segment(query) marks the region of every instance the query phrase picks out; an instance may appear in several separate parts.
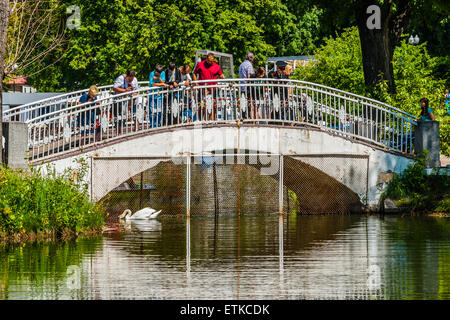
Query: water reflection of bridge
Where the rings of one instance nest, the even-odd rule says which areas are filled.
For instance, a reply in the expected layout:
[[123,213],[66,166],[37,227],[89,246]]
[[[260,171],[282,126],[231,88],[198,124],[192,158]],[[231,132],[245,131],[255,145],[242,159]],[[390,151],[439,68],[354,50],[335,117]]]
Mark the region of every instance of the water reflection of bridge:
[[[130,232],[108,234],[100,238],[85,238],[72,242],[58,243],[48,242],[0,247],[3,262],[0,266],[0,299],[7,299],[266,299],[449,299],[450,269],[448,247],[448,220],[421,218],[359,216],[302,216],[290,215],[281,220],[275,215],[243,215],[239,216],[220,216],[217,226],[212,218],[199,217],[163,216],[156,226],[151,223],[144,226],[130,225]],[[80,267],[80,289],[68,288],[68,267]],[[372,265],[378,265],[380,273],[377,278],[376,269]],[[367,280],[377,280],[369,288]]]
[[[221,217],[218,229],[212,219],[190,218],[167,217],[161,230],[141,233],[127,233],[123,238],[114,236],[114,240],[134,244],[119,248],[105,242],[104,248],[97,253],[93,267],[86,261],[84,266],[91,282],[88,286],[97,286],[98,298],[105,299],[130,297],[160,299],[375,299],[437,298],[439,294],[439,278],[427,279],[426,290],[413,291],[416,285],[422,286],[422,275],[413,272],[414,264],[402,263],[399,259],[427,262],[419,271],[424,272],[439,260],[428,255],[436,251],[430,247],[415,257],[402,255],[391,250],[397,247],[412,250],[412,243],[401,244],[391,233],[399,218],[393,218],[386,222],[376,217],[346,216],[293,216],[280,220],[272,215],[245,216]],[[127,270],[135,276],[131,278],[117,270]],[[186,234],[174,231],[186,225]],[[109,266],[105,271],[104,264]]]

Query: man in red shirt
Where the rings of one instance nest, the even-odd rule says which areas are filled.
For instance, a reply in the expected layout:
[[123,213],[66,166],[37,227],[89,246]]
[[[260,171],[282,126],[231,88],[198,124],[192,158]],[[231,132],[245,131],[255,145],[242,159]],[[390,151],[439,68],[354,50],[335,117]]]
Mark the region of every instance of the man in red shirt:
[[[211,80],[219,78],[224,79],[225,77],[222,71],[220,66],[215,62],[215,58],[213,53],[209,53],[206,59],[198,63],[195,68],[193,77],[194,81],[199,80]],[[202,90],[204,94],[209,95],[216,97],[217,89],[218,88],[212,87],[206,89],[206,92]],[[214,119],[217,119],[216,104],[214,104],[213,108],[210,112],[214,113]],[[198,85],[205,85],[209,86],[218,84],[215,82],[205,82],[207,83],[197,84]],[[206,116],[206,106],[204,106],[202,112]],[[200,121],[205,117],[200,115]],[[207,117],[211,120],[211,114]]]
[[[222,79],[226,78],[225,77],[222,71],[220,66],[215,62],[215,58],[213,53],[209,53],[207,56],[207,59],[198,63],[194,71],[194,80],[208,80],[217,79],[218,75]],[[205,85],[213,85],[217,84],[217,82],[209,82]]]

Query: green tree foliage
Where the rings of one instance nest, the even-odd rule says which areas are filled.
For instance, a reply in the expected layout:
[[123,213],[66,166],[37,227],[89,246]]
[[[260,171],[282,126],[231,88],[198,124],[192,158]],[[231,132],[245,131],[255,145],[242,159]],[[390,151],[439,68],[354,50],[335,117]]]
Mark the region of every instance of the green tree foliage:
[[320,47],[315,53],[315,62],[307,67],[301,68],[297,68],[293,77],[300,80],[318,83],[339,89],[362,95],[366,94],[366,88],[364,84],[364,77],[362,63],[362,57],[358,31],[356,27],[345,29],[343,33],[335,38],[329,37],[325,40],[325,44]]
[[412,114],[416,114],[420,113],[420,106],[418,102],[422,97],[427,97],[430,101],[430,106],[435,109],[439,108],[441,99],[444,92],[445,81],[435,77],[434,72],[438,62],[438,58],[430,56],[427,49],[427,44],[423,43],[419,45],[410,45],[406,38],[396,49],[394,53],[394,75],[397,87],[397,92],[393,95],[388,93],[384,84],[380,85],[381,98],[388,103],[395,106],[401,107],[401,109]]
[[446,87],[450,87],[450,43],[448,40],[448,32],[450,28],[450,17],[448,4],[441,1],[419,1],[413,8],[411,23],[408,27],[407,32],[411,34],[418,35],[421,41],[427,41],[427,48],[431,55],[439,58],[434,70],[434,73],[440,78],[446,80]]
[[407,112],[419,117],[421,111],[420,104],[417,102],[423,97],[430,99],[430,106],[433,110],[436,120],[440,121],[440,149],[442,154],[450,156],[450,119],[443,103],[443,96],[445,88],[445,80],[438,78],[435,71],[439,63],[439,58],[430,56],[427,49],[427,42],[416,46],[411,45],[404,39],[394,53],[394,75],[396,82],[397,89],[395,94],[389,94],[386,82],[380,83],[378,89],[378,96],[387,103]]
[[[389,81],[392,92],[394,85],[391,62],[395,48],[400,43],[402,34],[407,33],[418,34],[422,42],[428,42],[432,55],[444,57],[435,72],[439,73],[442,79],[449,79],[450,70],[449,49],[449,43],[447,39],[448,24],[450,19],[448,1],[442,0],[399,0],[395,1],[389,0],[350,0],[346,1],[332,0],[312,0],[298,1],[290,0],[286,2],[293,13],[297,14],[312,6],[316,6],[322,10],[320,22],[320,34],[326,36],[342,31],[347,27],[358,25],[360,32],[360,38],[363,45],[363,60],[366,84],[375,86],[380,78],[379,72],[385,73],[382,77]],[[366,28],[366,23],[369,16],[365,10],[371,5],[377,5],[381,10],[381,30],[370,30]]]
[[[400,45],[395,49],[393,62],[394,74],[397,89],[395,94],[389,93],[386,81],[380,82],[375,91],[377,98],[399,109],[418,116],[421,111],[419,101],[422,97],[427,97],[430,101],[430,106],[434,111],[435,117],[440,121],[441,149],[442,154],[450,155],[450,139],[449,135],[450,123],[450,117],[445,115],[446,111],[442,103],[442,99],[445,87],[445,81],[436,77],[434,72],[439,62],[439,58],[430,56],[425,42],[416,46],[407,43],[407,35]],[[341,36],[327,38],[324,45],[316,52],[315,56],[317,61],[309,66],[297,69],[293,77],[300,80],[318,83],[365,96],[370,96],[373,91],[367,88],[364,83],[360,42],[357,27],[345,29]]]
[[[93,0],[62,0],[63,6],[76,5],[81,8],[81,28],[68,31],[68,50],[56,68],[49,68],[45,73],[31,79],[34,85],[40,89],[70,90],[95,84],[111,83],[116,77],[130,68],[136,69],[139,80],[146,80],[156,64],[166,65],[171,58],[178,63],[194,63],[195,50],[206,49],[230,53],[234,55],[236,69],[245,57],[247,51],[254,51],[260,64],[268,57],[276,55],[293,55],[301,52],[312,53],[318,38],[319,19],[321,11],[316,8],[312,8],[299,17],[292,14],[281,0],[238,1],[226,0],[176,0],[169,2],[161,0]],[[59,55],[56,53],[47,59],[48,64]]]
[[[65,8],[70,5],[78,5],[81,9],[81,28],[77,30],[68,30],[66,35],[70,41],[66,47],[53,53],[42,63],[45,68],[43,72],[31,78],[32,83],[40,90],[46,91],[79,89],[94,84],[103,84],[110,83],[128,68],[136,68],[139,80],[146,80],[150,71],[158,64],[166,65],[169,59],[173,58],[177,63],[193,63],[194,52],[198,49],[208,49],[227,52],[234,55],[236,69],[243,60],[248,50],[255,51],[258,65],[262,65],[267,57],[272,56],[313,54],[316,47],[323,43],[323,37],[332,34],[356,23],[355,8],[362,0],[343,1],[306,0],[302,1],[260,0],[256,1],[240,0],[176,0],[169,2],[161,0],[58,0],[60,4],[60,12],[65,12]],[[448,74],[448,50],[444,49],[448,42],[440,35],[448,24],[448,17],[442,7],[434,5],[443,1],[434,0],[432,5],[425,4],[424,0],[415,0],[410,2],[413,8],[410,31],[418,32],[423,42],[429,39],[433,44],[433,53],[444,56],[439,62],[436,72],[441,72],[441,78]],[[430,18],[434,26],[427,26]],[[52,66],[55,61],[62,57],[61,61]]]

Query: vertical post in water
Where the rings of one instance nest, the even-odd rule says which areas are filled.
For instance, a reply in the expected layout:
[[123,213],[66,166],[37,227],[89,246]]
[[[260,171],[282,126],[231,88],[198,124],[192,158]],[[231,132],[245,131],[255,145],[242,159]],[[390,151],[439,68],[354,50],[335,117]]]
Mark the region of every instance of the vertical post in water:
[[213,180],[214,196],[215,214],[215,216],[217,216],[219,212],[218,192],[217,182],[216,165],[215,156],[213,155],[214,156],[213,161]]
[[141,172],[140,177],[140,208],[142,208],[143,202],[143,172]]
[[219,206],[218,199],[218,197],[217,178],[216,171],[216,167],[215,154],[213,154],[213,178],[214,198],[214,209],[215,207],[214,216],[214,256],[216,252],[217,241],[218,223]]
[[186,172],[187,170],[186,189],[186,213],[187,217],[190,217],[190,210],[191,190],[191,158],[189,154],[187,157],[187,162],[186,160],[187,165]]
[[281,294],[284,290],[284,238],[283,221],[283,217],[281,214],[279,217],[279,274],[280,288]]
[[89,182],[90,191],[89,189],[90,199],[92,201],[94,201],[93,194],[93,170],[94,170],[93,166],[94,160],[92,156],[91,155],[90,172],[90,184]]
[[283,155],[280,155],[279,164],[279,214],[282,215],[283,213],[283,178],[284,180],[283,173],[283,165],[284,167],[283,159]]
[[190,276],[190,271],[191,267],[190,260],[191,256],[190,247],[191,249],[190,242],[190,218],[189,214],[186,218],[186,272],[188,280],[189,280]]

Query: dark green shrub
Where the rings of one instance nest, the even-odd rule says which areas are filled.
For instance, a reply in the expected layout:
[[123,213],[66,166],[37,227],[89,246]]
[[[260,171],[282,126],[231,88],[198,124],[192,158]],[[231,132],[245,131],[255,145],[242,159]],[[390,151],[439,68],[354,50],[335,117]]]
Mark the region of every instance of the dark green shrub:
[[449,190],[450,182],[450,176],[446,175],[440,175],[438,170],[434,170],[430,175],[427,175],[425,169],[425,157],[419,157],[413,161],[401,175],[395,175],[383,193],[382,197],[400,200],[398,205],[407,207],[412,211],[433,211],[450,212],[450,194]]
[[104,221],[104,212],[99,206],[90,202],[86,187],[79,183],[86,171],[86,166],[82,163],[81,169],[75,170],[67,170],[63,175],[58,175],[48,166],[46,176],[38,168],[30,171],[16,170],[0,167],[0,234],[29,233],[51,233],[57,237],[66,231],[76,233],[91,230],[100,230]]

